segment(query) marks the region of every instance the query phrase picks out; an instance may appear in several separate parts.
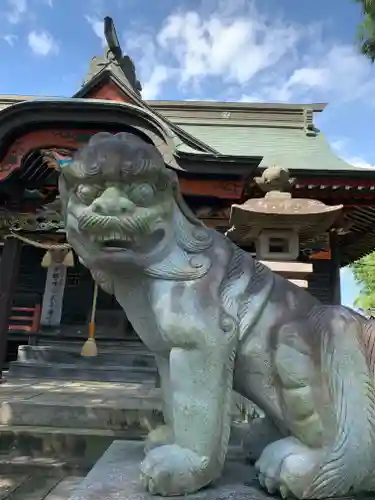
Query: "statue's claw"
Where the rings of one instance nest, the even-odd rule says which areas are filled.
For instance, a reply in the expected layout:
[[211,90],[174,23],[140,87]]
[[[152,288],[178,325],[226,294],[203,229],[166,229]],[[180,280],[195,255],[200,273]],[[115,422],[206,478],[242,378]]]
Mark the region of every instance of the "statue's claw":
[[290,493],[288,489],[285,485],[281,484],[280,487],[280,494],[283,499],[285,499],[289,497],[290,495]]
[[188,449],[179,447],[178,445],[173,444],[171,445],[166,445],[155,448],[148,453],[141,465],[141,479],[144,486],[150,493],[155,495],[172,496],[187,494],[196,491],[206,485],[209,481],[204,481],[205,472],[208,464],[208,459],[200,456]]
[[[277,481],[276,481],[272,478],[266,477],[264,483],[265,483],[265,487],[270,494],[274,494],[277,491],[278,487]],[[280,486],[280,490],[281,492],[281,488]]]
[[320,450],[312,450],[305,446],[294,438],[286,438],[275,442],[267,446],[258,460],[255,465],[258,472],[259,481],[261,486],[271,494],[275,493],[278,490],[283,498],[297,497],[298,498],[304,498],[304,494],[308,489],[311,479],[311,473],[317,466],[322,457]]

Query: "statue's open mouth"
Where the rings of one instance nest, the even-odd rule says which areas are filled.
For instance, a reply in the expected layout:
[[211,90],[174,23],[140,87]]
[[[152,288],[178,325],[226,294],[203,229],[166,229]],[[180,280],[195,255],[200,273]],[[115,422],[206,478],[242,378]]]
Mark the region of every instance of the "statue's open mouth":
[[102,251],[109,252],[129,251],[130,250],[137,253],[148,253],[155,249],[155,248],[163,239],[166,233],[161,229],[157,229],[157,230],[149,234],[138,235],[131,238],[115,237],[108,239],[104,239],[101,241],[95,241],[99,243]]
[[133,243],[132,241],[119,239],[120,240],[113,239],[109,240],[102,243],[102,247],[109,250],[112,249],[124,249],[129,248],[131,247]]

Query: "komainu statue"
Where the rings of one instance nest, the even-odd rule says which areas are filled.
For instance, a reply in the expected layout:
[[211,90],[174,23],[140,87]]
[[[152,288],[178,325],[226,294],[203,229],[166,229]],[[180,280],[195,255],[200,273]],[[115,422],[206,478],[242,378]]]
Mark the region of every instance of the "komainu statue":
[[164,403],[165,427],[153,431],[141,469],[141,478],[150,493],[168,496],[192,493],[210,484],[221,475],[229,441],[232,389],[257,404],[280,430],[280,439],[266,446],[256,462],[260,484],[270,492],[280,492],[284,497],[290,494],[301,499],[316,499],[375,489],[375,391],[374,387],[375,337],[373,324],[348,308],[322,305],[306,292],[272,272],[222,235],[204,226],[185,205],[179,191],[176,175],[166,168],[161,154],[153,145],[130,133],[98,133],[61,169],[60,190],[68,240],[101,287],[115,296],[142,340],[155,355],[160,374]]

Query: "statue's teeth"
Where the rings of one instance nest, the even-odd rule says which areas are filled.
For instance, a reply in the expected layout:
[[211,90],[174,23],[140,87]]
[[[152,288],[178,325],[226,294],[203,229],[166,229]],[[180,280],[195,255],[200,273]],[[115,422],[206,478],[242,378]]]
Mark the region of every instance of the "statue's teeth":
[[111,233],[109,234],[93,234],[89,236],[91,241],[94,242],[118,241],[122,241],[131,242],[134,240],[130,237],[122,234],[116,233]]
[[108,241],[131,241],[131,238],[128,237],[124,235],[121,235],[117,233],[113,233],[109,234],[101,234],[93,235],[89,238],[94,241],[99,241],[103,242]]

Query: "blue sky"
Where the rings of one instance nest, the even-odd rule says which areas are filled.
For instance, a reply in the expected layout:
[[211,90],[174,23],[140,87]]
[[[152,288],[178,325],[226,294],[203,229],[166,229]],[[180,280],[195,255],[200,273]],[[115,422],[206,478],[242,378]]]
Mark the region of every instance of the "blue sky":
[[[326,102],[330,104],[316,121],[326,134],[337,153],[351,163],[367,168],[375,166],[374,131],[375,93],[375,69],[356,50],[354,43],[360,15],[358,6],[350,0],[316,0],[312,2],[297,0],[260,0],[256,2],[245,0],[142,0],[0,0],[0,55],[2,63],[0,94],[48,95],[69,96],[77,91],[87,70],[90,58],[101,53],[103,45],[102,19],[106,14],[113,17],[124,49],[133,57],[144,88],[144,97],[152,99],[198,99],[251,101]],[[350,305],[358,292],[349,271],[343,271],[343,301]]]

